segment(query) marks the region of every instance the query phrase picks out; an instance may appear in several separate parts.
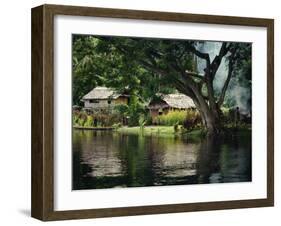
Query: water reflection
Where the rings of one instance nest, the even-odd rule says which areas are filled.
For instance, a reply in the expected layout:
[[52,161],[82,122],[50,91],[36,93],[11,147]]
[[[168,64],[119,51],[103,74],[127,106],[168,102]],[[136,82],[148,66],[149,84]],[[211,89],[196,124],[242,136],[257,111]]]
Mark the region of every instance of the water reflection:
[[172,138],[150,137],[146,137],[135,135],[128,135],[120,134],[115,132],[74,130],[73,135],[73,189],[84,189],[145,186],[211,183],[234,182],[251,181],[251,137],[236,137],[221,139],[216,139],[206,138],[203,140],[193,141],[178,137]]

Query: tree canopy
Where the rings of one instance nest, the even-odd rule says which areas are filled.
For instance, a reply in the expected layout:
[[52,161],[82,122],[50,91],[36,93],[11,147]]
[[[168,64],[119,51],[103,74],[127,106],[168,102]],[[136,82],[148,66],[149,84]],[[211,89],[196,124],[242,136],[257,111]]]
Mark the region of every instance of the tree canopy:
[[[132,95],[138,96],[141,101],[147,101],[154,97],[158,93],[170,93],[176,90],[191,97],[200,112],[206,128],[213,132],[219,128],[219,115],[220,107],[224,104],[233,105],[236,97],[230,90],[235,90],[236,87],[244,87],[247,91],[251,89],[251,43],[217,42],[217,51],[212,58],[210,52],[199,47],[206,46],[211,42],[188,40],[179,40],[144,38],[73,35],[73,103],[79,104],[80,99],[95,86],[102,85],[115,88],[120,91],[126,89]],[[226,69],[223,73],[221,86],[214,86],[223,63]],[[202,71],[198,71],[198,61],[204,66]]]

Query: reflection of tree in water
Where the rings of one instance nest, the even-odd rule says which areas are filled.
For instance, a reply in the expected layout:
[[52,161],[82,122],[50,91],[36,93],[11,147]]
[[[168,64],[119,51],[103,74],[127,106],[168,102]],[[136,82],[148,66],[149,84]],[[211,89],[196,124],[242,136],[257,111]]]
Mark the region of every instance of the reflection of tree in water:
[[238,137],[233,137],[231,140],[232,144],[229,148],[225,145],[222,145],[221,150],[220,158],[221,166],[221,175],[223,182],[236,182],[251,181],[252,177],[252,166],[251,161],[252,157],[251,150],[252,149],[251,144],[251,140],[244,137],[238,139]]
[[122,164],[127,181],[127,186],[149,186],[153,185],[154,175],[152,164],[153,160],[153,151],[147,151],[148,144],[143,136],[136,136],[120,135],[118,144],[120,151],[120,156]]
[[154,166],[155,166],[154,170],[157,176],[154,183],[156,185],[160,185],[171,184],[169,185],[178,184],[183,184],[192,183],[196,174],[196,164],[198,152],[199,144],[194,143],[186,142],[180,138],[173,138],[171,139],[165,139],[164,141],[160,140],[152,140],[152,145],[153,143],[155,147],[161,154],[161,159],[159,159],[159,154],[156,155],[156,159]]
[[179,184],[186,183],[186,176],[194,176],[196,173],[196,167],[195,167],[198,144],[194,144],[184,143],[182,139],[168,138],[133,136],[121,135],[123,142],[119,142],[122,153],[122,165],[127,166],[126,171],[128,182],[127,186],[147,186],[158,185]]
[[202,140],[197,161],[198,179],[198,183],[210,183],[210,179],[213,175],[213,178],[218,171],[219,173],[219,157],[220,145],[220,141],[212,136],[207,136],[206,138]]
[[236,182],[251,181],[251,144],[250,140],[242,137],[239,138],[234,136],[234,137],[217,138],[213,137],[207,137],[203,140],[201,144],[199,157],[198,161],[198,183],[209,183],[232,182]]
[[[119,150],[115,147],[114,142],[107,142],[112,139],[112,133],[102,133],[98,131],[75,131],[73,138],[73,188],[81,189],[92,188],[93,186],[96,188],[114,187],[124,183],[121,160],[117,156]],[[80,141],[82,140],[84,142],[75,142],[76,140]]]
[[241,138],[236,137],[220,139],[209,137],[198,141],[192,141],[184,139],[180,137],[171,138],[149,137],[134,135],[124,135],[118,133],[85,131],[76,131],[73,138],[73,189],[90,189],[95,188],[128,187],[166,185],[194,184],[245,181],[251,181],[251,143],[249,137]]

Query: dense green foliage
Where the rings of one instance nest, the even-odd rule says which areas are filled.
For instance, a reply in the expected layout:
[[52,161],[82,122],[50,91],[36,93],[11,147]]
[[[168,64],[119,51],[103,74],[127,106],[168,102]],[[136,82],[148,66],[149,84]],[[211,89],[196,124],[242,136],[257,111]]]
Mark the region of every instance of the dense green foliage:
[[119,114],[114,113],[110,114],[105,114],[99,113],[87,114],[86,112],[80,111],[82,112],[74,112],[73,117],[73,124],[74,126],[85,127],[110,127],[114,125],[116,125],[122,121],[122,116]]
[[[169,41],[158,39],[137,39],[116,37],[112,38],[106,37],[82,36],[76,35],[73,38],[73,103],[77,105],[81,105],[80,99],[95,86],[104,86],[113,87],[117,90],[122,91],[125,89],[132,95],[137,96],[142,103],[154,97],[156,93],[170,93],[175,91],[175,87],[171,84],[172,78],[164,78],[153,70],[150,70],[142,65],[149,54],[147,51],[152,47],[162,48],[164,52],[176,51],[176,40],[174,45]],[[184,56],[186,69],[192,70],[194,66],[191,53]],[[165,68],[166,63],[172,56],[168,53],[163,60],[156,61]],[[120,48],[126,48],[128,52],[125,55]],[[141,61],[135,60],[143,58]],[[140,51],[142,49],[145,51]]]
[[139,125],[139,121],[140,117],[147,114],[146,109],[145,111],[145,106],[136,99],[138,98],[132,98],[131,97],[130,102],[128,105],[122,104],[115,106],[115,111],[117,112],[128,120],[128,125],[130,126],[134,126]]
[[175,110],[176,111],[171,111],[166,114],[164,114],[157,116],[157,121],[159,125],[174,126],[176,124],[178,124],[183,125],[187,115],[187,111],[183,111]]
[[[138,125],[140,117],[148,117],[143,106],[160,93],[171,93],[177,91],[191,97],[200,113],[204,125],[213,132],[217,132],[221,124],[220,115],[220,110],[221,106],[230,107],[240,106],[244,109],[251,109],[251,44],[247,43],[221,42],[214,58],[211,59],[209,52],[201,51],[199,47],[209,42],[202,41],[180,40],[173,40],[146,38],[136,38],[80,35],[73,35],[73,104],[82,106],[81,98],[93,88],[96,86],[103,86],[112,87],[120,92],[126,91],[133,100],[128,106],[120,106],[117,110],[128,118],[130,126]],[[223,61],[226,66],[225,74],[220,86],[215,86],[216,75]],[[203,72],[198,73],[197,62],[199,58],[205,65]]]

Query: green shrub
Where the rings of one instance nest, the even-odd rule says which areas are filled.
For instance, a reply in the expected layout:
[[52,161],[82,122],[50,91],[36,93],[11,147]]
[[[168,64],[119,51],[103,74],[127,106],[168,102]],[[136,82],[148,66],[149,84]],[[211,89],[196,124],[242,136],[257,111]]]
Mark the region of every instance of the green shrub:
[[102,127],[102,126],[106,127],[111,126],[118,123],[122,122],[122,115],[115,113],[100,113],[102,112],[96,113],[98,112],[89,114],[83,111],[79,111],[81,112],[73,112],[73,118],[72,118],[74,127],[75,126],[88,127],[96,127],[94,126]]
[[74,126],[78,125],[78,121],[79,119],[78,114],[73,114],[73,125],[76,125]]
[[146,123],[144,124],[148,125],[152,125],[152,118],[150,113],[148,112],[144,115]]
[[159,124],[159,125],[174,126],[175,124],[182,125],[183,125],[184,122],[186,118],[187,113],[186,109],[185,111],[176,110],[174,111],[170,111],[166,114],[165,114],[158,116],[157,115],[157,120]]
[[178,121],[175,125],[174,123],[174,132],[177,133],[178,132],[180,127],[179,128],[179,124]]
[[184,128],[188,129],[192,129],[194,128],[201,123],[201,118],[199,113],[197,110],[189,109],[188,110],[180,111],[181,110],[170,111],[166,114],[165,114],[158,116],[157,117],[157,121],[159,125],[172,126],[174,127],[175,132],[179,131],[181,124]]
[[186,117],[183,124],[184,128],[188,130],[191,130],[195,128],[199,125],[201,124],[201,117],[198,111],[196,110],[188,110],[186,116]]
[[139,126],[143,128],[145,126],[146,122],[144,115],[140,115],[138,123],[139,123]]
[[131,126],[138,126],[139,124],[139,120],[142,115],[145,114],[145,107],[140,103],[136,101],[134,102],[133,102],[128,105],[121,104],[116,106],[115,107],[115,111],[116,111],[121,115],[124,117],[128,118],[128,125]]
[[117,129],[122,127],[122,124],[120,123],[116,123],[111,126],[115,129]]
[[84,112],[80,112],[76,114],[75,113],[76,121],[76,125],[80,126],[84,126],[85,122],[86,124],[87,118],[87,114]]
[[110,114],[106,113],[96,113],[92,115],[93,119],[93,124],[96,124],[96,126],[101,127],[108,127],[113,125],[122,121],[122,116],[118,114],[114,113]]
[[92,127],[93,125],[93,119],[94,121],[93,116],[89,115],[87,115],[87,117],[84,123],[84,126],[87,127]]

